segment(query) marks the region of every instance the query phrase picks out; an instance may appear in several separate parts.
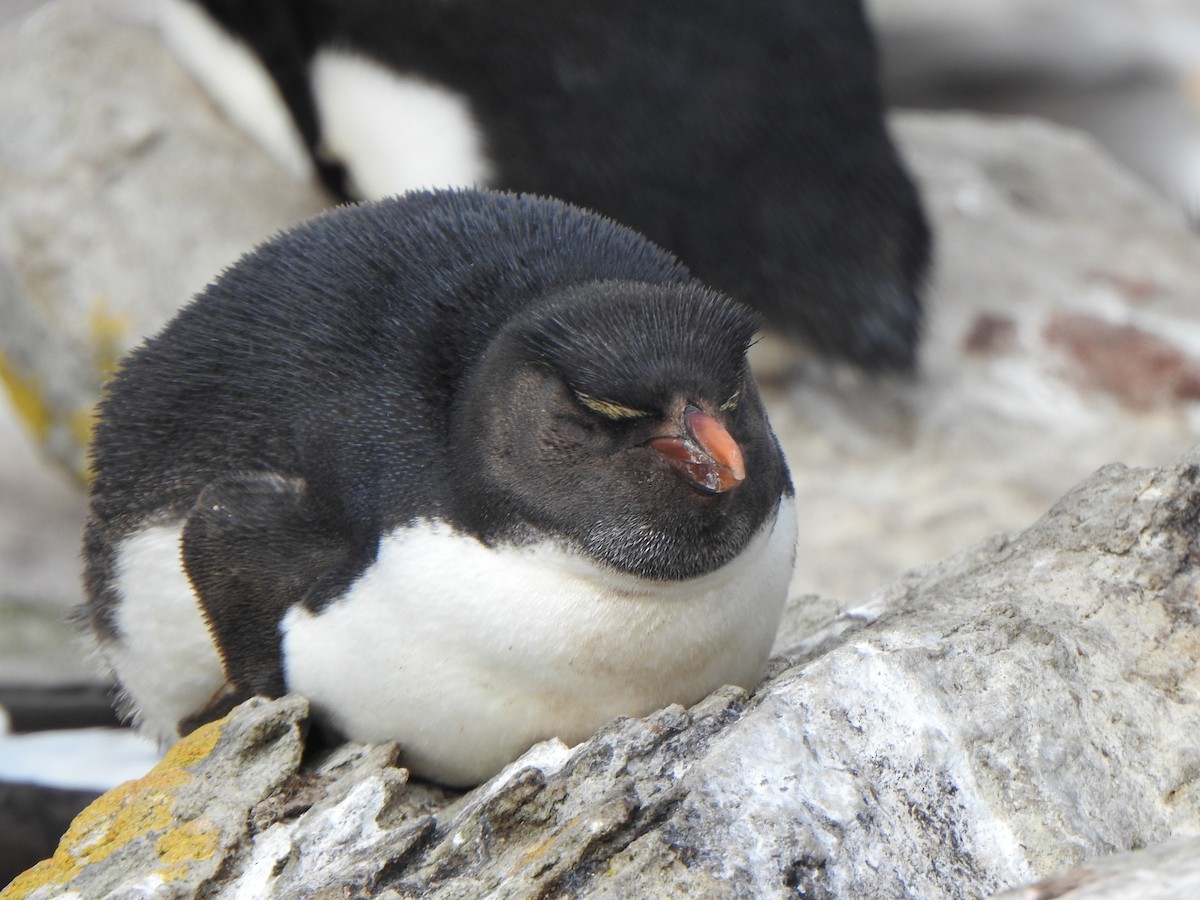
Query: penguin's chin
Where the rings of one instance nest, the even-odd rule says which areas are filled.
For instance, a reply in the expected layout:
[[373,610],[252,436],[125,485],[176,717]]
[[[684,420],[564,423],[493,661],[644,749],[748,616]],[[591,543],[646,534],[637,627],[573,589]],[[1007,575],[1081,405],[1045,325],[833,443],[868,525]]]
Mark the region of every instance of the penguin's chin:
[[[720,527],[701,527],[682,516],[666,523],[667,527],[649,525],[644,522],[622,522],[590,529],[577,543],[583,553],[595,560],[622,573],[656,581],[685,581],[705,576],[721,568],[739,555],[751,541],[756,530],[748,524],[748,516],[720,516]],[[689,484],[690,503],[701,509],[723,502],[723,496]]]

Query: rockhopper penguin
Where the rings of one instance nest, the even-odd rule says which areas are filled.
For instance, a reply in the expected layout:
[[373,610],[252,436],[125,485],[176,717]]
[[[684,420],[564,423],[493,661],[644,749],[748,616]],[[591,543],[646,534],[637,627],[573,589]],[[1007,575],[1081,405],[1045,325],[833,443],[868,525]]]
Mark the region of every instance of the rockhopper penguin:
[[769,324],[825,354],[871,370],[910,369],[915,362],[922,319],[920,296],[930,253],[930,234],[917,192],[889,135],[880,88],[876,47],[861,0],[258,0],[160,0],[164,33],[177,54],[225,111],[294,171],[315,173],[339,197],[377,198],[420,187],[483,186],[552,195],[611,216],[672,251],[703,281],[761,310]]
[[305,694],[323,726],[355,740],[397,740],[414,773],[450,785],[478,784],[541,738],[583,739],[616,715],[643,715],[668,703],[692,703],[725,682],[753,688],[771,646],[792,571],[796,523],[789,475],[744,356],[757,324],[750,312],[695,280],[670,256],[623,226],[555,200],[475,191],[427,192],[330,211],[271,240],[237,262],[123,363],[99,408],[85,544],[87,611],[131,713],[144,730],[166,741],[250,695]]

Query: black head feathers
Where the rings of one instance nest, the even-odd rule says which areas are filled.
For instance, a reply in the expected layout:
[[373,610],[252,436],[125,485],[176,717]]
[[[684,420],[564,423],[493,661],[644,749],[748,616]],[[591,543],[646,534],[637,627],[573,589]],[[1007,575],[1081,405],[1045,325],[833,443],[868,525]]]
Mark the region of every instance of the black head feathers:
[[682,390],[696,395],[724,399],[734,395],[743,376],[744,357],[758,327],[757,316],[717,293],[693,287],[665,286],[653,291],[633,291],[619,281],[572,288],[536,308],[536,322],[521,335],[528,353],[560,376],[574,391],[596,399],[605,398],[639,410],[656,409],[665,395]]

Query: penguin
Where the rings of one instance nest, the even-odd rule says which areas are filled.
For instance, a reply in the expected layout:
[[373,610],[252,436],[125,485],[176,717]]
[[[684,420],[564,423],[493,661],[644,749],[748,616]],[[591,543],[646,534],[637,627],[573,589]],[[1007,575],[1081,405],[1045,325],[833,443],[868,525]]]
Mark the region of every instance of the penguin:
[[797,528],[793,487],[745,355],[759,325],[755,313],[695,279],[675,258],[624,226],[555,199],[466,189],[422,192],[329,210],[259,246],[228,269],[123,361],[101,401],[91,449],[92,476],[84,541],[86,614],[123,693],[123,709],[142,730],[166,743],[251,696],[305,695],[321,730],[350,740],[397,741],[413,774],[454,787],[481,783],[540,739],[580,742],[613,718],[696,701],[724,683],[754,688],[773,642],[793,567]]
[[419,187],[480,186],[552,195],[616,218],[672,252],[702,281],[758,309],[773,328],[831,360],[846,360],[865,371],[911,373],[916,367],[932,238],[919,195],[888,132],[879,80],[877,50],[860,0],[659,0],[649,3],[626,0],[460,0],[454,3],[425,0],[161,0],[165,38],[223,108],[291,168],[320,178],[335,198],[377,198]]

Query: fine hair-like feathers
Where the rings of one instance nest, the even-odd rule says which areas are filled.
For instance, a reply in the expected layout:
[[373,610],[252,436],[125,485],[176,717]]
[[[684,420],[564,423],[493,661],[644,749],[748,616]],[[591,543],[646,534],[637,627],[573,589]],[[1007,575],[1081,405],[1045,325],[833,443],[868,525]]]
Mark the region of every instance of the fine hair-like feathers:
[[[690,674],[703,691],[757,670],[778,618],[795,539],[781,506],[792,494],[789,476],[744,357],[758,323],[754,314],[694,279],[674,258],[624,226],[553,199],[478,191],[424,192],[330,211],[263,244],[215,280],[162,331],[125,359],[99,407],[85,545],[88,614],[136,709],[163,733],[211,718],[245,696],[289,691],[284,622],[290,621],[308,655],[295,665],[322,684],[321,618],[357,589],[398,633],[396,654],[411,632],[385,611],[412,606],[403,571],[368,579],[387,544],[391,558],[404,558],[411,541],[425,540],[440,553],[498,554],[536,568],[530,549],[550,550],[588,601],[554,613],[588,619],[593,604],[666,594],[693,582],[715,622],[697,622],[695,630],[716,629],[713,675]],[[452,563],[417,575],[427,616],[455,618],[437,604],[466,591]],[[722,602],[724,581],[755,584],[750,563],[764,553],[770,577],[727,601],[752,607],[753,634],[744,637]],[[552,714],[540,709],[530,724],[485,758],[497,758],[555,725]],[[429,770],[439,777],[467,781],[492,763],[477,762]],[[625,709],[621,689],[606,686],[594,717]],[[496,583],[494,603],[522,608],[522,590]],[[165,682],[183,655],[194,673],[176,685]],[[665,674],[650,703],[678,700]],[[552,580],[530,614],[559,602]],[[138,617],[164,617],[171,634]],[[388,713],[404,717],[402,695]]]

